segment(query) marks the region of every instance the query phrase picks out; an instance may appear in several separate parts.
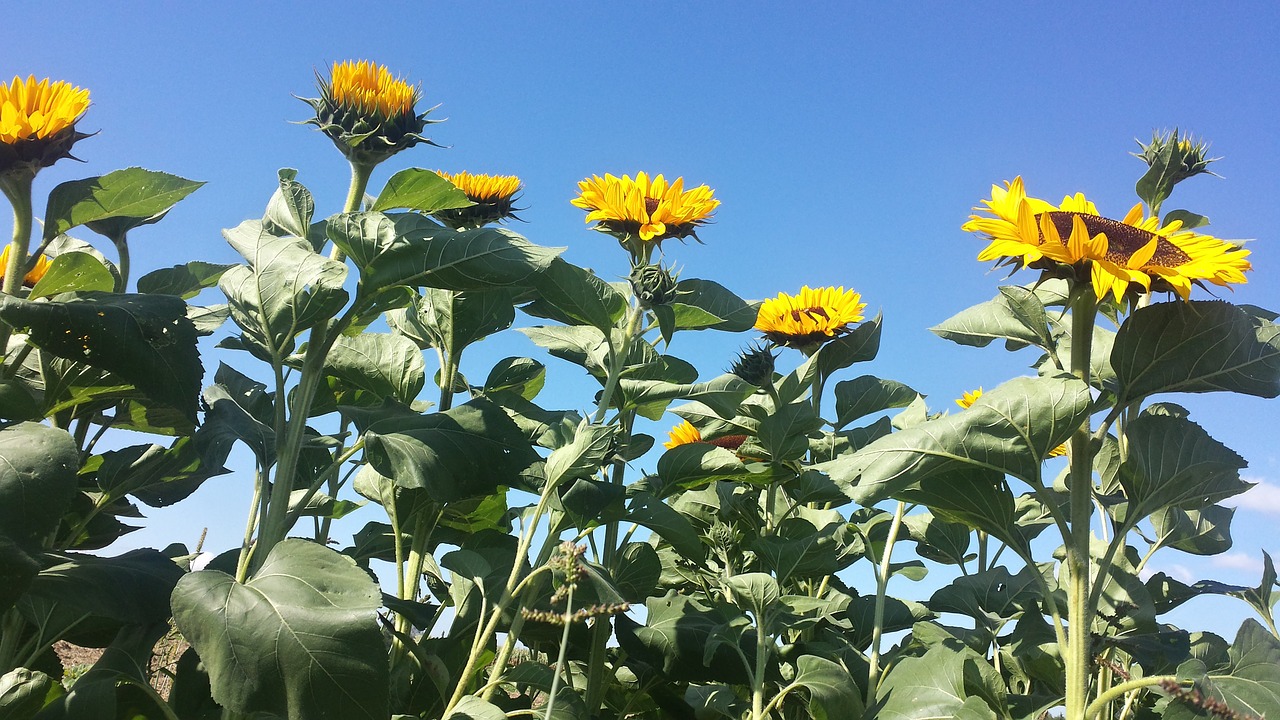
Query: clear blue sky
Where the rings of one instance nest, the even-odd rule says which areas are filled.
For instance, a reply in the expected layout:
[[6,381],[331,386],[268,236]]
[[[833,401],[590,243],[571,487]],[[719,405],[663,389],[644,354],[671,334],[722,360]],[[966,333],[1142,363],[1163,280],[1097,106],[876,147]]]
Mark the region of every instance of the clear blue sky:
[[[1197,3],[512,2],[298,3],[69,3],[48,1],[10,6],[0,37],[4,75],[53,76],[91,89],[93,104],[81,128],[102,131],[75,150],[87,164],[62,163],[40,175],[38,192],[65,180],[136,164],[209,182],[158,225],[132,234],[135,274],[189,260],[238,261],[218,231],[261,213],[280,167],[293,166],[318,197],[320,215],[340,209],[348,169],[326,138],[297,124],[310,108],[290,96],[314,94],[313,70],[337,60],[368,58],[422,84],[427,106],[440,103],[432,137],[451,149],[418,148],[384,165],[371,186],[405,166],[521,175],[526,183],[522,231],[536,243],[568,247],[566,258],[611,278],[625,272],[622,251],[583,226],[583,212],[569,205],[577,181],[593,173],[661,172],[712,186],[723,203],[701,246],[668,244],[668,255],[690,275],[718,280],[746,298],[761,298],[807,285],[850,285],[886,317],[881,359],[863,371],[908,382],[942,410],[962,391],[1020,374],[1035,357],[953,346],[925,329],[992,295],[1003,276],[974,261],[982,243],[958,228],[993,183],[1022,174],[1031,194],[1052,200],[1083,190],[1104,214],[1120,217],[1136,201],[1132,187],[1143,169],[1133,140],[1175,125],[1210,139],[1224,180],[1203,176],[1186,182],[1167,205],[1207,214],[1221,238],[1255,238],[1251,282],[1227,298],[1280,310],[1280,264],[1273,217],[1280,194],[1280,51],[1280,9],[1267,2]],[[1196,420],[1251,461],[1248,477],[1265,482],[1236,517],[1236,547],[1226,559],[1205,560],[1166,551],[1159,568],[1255,584],[1263,545],[1280,554],[1273,528],[1280,515],[1279,403],[1246,398],[1182,398]],[[214,550],[236,544],[249,494],[247,477],[218,478],[134,542],[188,541],[207,523]],[[673,349],[712,376],[724,369],[742,337],[679,338]],[[487,353],[539,355],[525,339],[515,335]],[[575,368],[550,360],[551,373],[572,388]],[[487,355],[478,354],[470,371],[483,376]],[[246,356],[222,356],[243,369],[253,367]],[[563,404],[586,403],[574,389]]]

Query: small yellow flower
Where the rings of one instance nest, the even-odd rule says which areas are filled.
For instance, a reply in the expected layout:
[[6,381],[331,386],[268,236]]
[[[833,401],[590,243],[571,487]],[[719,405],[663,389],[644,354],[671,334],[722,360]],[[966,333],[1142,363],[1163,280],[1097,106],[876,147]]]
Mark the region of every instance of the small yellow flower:
[[[48,256],[40,255],[36,260],[34,267],[24,276],[23,285],[27,287],[32,287],[43,278],[51,266],[52,262]],[[11,245],[6,245],[0,253],[0,281],[3,277],[3,271],[7,266],[10,254]]]
[[[975,390],[970,392],[965,392],[962,397],[954,401],[963,409],[969,409],[983,394],[983,389],[980,387]],[[1056,457],[1068,455],[1068,446],[1064,443],[1054,448],[1048,453],[1047,457]]]
[[669,449],[686,444],[703,442],[702,436],[699,430],[686,420],[672,428],[669,432],[669,440],[663,444],[664,448]]
[[760,330],[774,344],[801,349],[811,349],[849,331],[851,325],[864,319],[862,312],[866,306],[858,292],[840,287],[811,288],[805,285],[795,297],[782,292],[775,298],[764,301],[759,308],[755,329]]
[[987,207],[974,209],[994,216],[973,215],[961,228],[984,235],[991,243],[977,256],[980,261],[1004,260],[1018,266],[1089,278],[1098,300],[1112,294],[1119,301],[1131,287],[1172,292],[1187,300],[1192,285],[1207,282],[1226,287],[1247,282],[1244,273],[1252,269],[1247,257],[1251,253],[1232,243],[1183,229],[1179,220],[1159,228],[1159,218],[1144,218],[1141,204],[1135,205],[1121,221],[1100,216],[1095,206],[1081,194],[1066,197],[1059,206],[1026,195],[1020,176],[1002,188],[993,185],[991,199],[982,202]]
[[303,98],[315,111],[317,116],[303,122],[317,125],[353,163],[369,166],[379,163],[400,151],[420,143],[435,144],[420,134],[427,124],[426,113],[417,114],[415,107],[421,96],[421,88],[395,76],[384,66],[364,60],[334,63],[328,82],[318,76],[319,98]]
[[62,81],[51,82],[48,78],[37,82],[33,75],[24,80],[16,76],[11,83],[0,83],[0,174],[15,172],[27,172],[33,175],[41,168],[50,166],[59,159],[71,157],[70,150],[74,143],[88,136],[75,130],[75,125],[87,110],[89,103],[89,91]]
[[[662,174],[652,177],[641,171],[634,180],[626,174],[620,178],[609,174],[589,178],[579,182],[579,196],[571,201],[573,205],[588,211],[585,222],[597,224],[597,229],[614,234],[637,256],[648,257],[643,244],[650,243],[659,245],[664,239],[695,237],[697,227],[709,221],[720,201],[714,198],[712,189],[705,184],[685,191],[682,176],[669,183]],[[627,246],[627,238],[639,238],[641,248]]]
[[464,208],[445,210],[432,214],[435,218],[455,229],[480,227],[492,222],[497,222],[514,217],[514,204],[516,196],[524,186],[518,176],[476,174],[465,172],[449,173],[437,170],[437,174],[461,190],[475,205]]

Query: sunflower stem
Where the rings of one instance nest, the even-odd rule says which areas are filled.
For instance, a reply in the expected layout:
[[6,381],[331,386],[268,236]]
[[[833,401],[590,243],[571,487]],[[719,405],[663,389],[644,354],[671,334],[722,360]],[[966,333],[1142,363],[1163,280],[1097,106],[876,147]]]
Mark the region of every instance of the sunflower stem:
[[[1068,646],[1066,656],[1066,720],[1085,720],[1089,678],[1090,619],[1088,610],[1089,604],[1091,563],[1090,554],[1093,485],[1092,476],[1093,457],[1090,451],[1090,422],[1088,417],[1071,437],[1069,486],[1070,500],[1070,537],[1067,543],[1066,569],[1069,577],[1068,592]],[[1071,372],[1087,385],[1090,381],[1091,343],[1096,313],[1096,303],[1092,288],[1086,287],[1080,290],[1072,305]]]
[[118,252],[118,264],[119,278],[115,290],[118,294],[127,292],[130,272],[130,256],[126,236],[123,232],[118,238],[114,237],[110,237]]
[[866,706],[871,707],[874,701],[881,671],[879,664],[887,593],[887,584],[890,577],[891,557],[902,522],[905,511],[905,502],[898,501],[879,565],[875,570],[876,592],[866,694]]
[[[0,189],[9,201],[12,207],[14,219],[12,241],[8,248],[9,252],[0,290],[9,295],[15,294],[22,285],[25,274],[22,269],[26,266],[27,254],[30,244],[33,220],[32,187],[35,173],[15,173],[10,175],[0,175]],[[9,325],[0,321],[0,354],[7,354],[8,343],[12,330]]]

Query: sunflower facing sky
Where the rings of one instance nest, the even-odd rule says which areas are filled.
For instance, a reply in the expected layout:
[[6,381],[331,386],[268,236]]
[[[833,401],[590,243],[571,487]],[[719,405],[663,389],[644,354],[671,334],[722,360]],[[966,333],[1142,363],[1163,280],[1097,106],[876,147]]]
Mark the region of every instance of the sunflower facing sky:
[[352,162],[368,166],[375,165],[402,150],[420,143],[435,144],[420,134],[429,122],[426,118],[427,113],[417,114],[415,107],[422,95],[419,87],[393,75],[386,67],[372,62],[362,60],[333,63],[329,80],[318,78],[319,98],[303,99],[316,110],[316,117],[304,122],[318,126]]
[[33,75],[24,80],[17,76],[9,83],[0,83],[0,175],[18,171],[33,174],[42,168],[50,166],[59,159],[69,157],[72,145],[88,135],[76,132],[75,125],[87,110],[89,103],[89,91],[62,81],[52,82],[47,78],[38,82]]
[[475,205],[469,207],[437,212],[433,217],[456,229],[467,227],[479,227],[489,223],[515,217],[513,203],[523,184],[517,176],[476,174],[463,171],[452,173],[437,170],[436,174],[453,184],[467,196]]
[[1251,270],[1249,252],[1234,244],[1209,236],[1182,229],[1182,222],[1174,219],[1162,228],[1158,217],[1145,217],[1140,202],[1120,221],[1100,216],[1094,204],[1080,194],[1066,197],[1059,206],[1026,195],[1021,176],[1001,187],[993,185],[991,197],[975,210],[994,216],[973,215],[961,228],[984,235],[990,242],[978,257],[981,262],[1002,259],[1018,266],[1049,270],[1057,264],[1074,266],[1078,271],[1087,268],[1098,300],[1112,294],[1119,301],[1130,287],[1136,284],[1146,290],[1171,291],[1186,300],[1193,284],[1209,282],[1226,287],[1247,282],[1244,272]]
[[800,349],[813,348],[849,331],[851,325],[864,319],[862,312],[866,306],[858,292],[840,287],[811,288],[805,285],[796,297],[781,292],[776,298],[768,299],[761,304],[754,327],[775,344]]
[[626,174],[620,178],[612,175],[594,176],[579,182],[579,196],[571,201],[573,205],[588,211],[586,223],[597,222],[597,229],[617,235],[624,244],[626,237],[638,237],[642,243],[660,244],[665,239],[695,237],[697,227],[707,222],[721,202],[714,198],[712,189],[705,184],[685,191],[682,176],[669,183],[661,173],[652,178],[640,171],[634,180]]

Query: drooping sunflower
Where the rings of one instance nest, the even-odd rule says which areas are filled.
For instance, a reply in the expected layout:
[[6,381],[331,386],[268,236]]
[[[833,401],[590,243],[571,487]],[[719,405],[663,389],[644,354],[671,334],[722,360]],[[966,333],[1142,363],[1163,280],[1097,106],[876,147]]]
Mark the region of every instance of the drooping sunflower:
[[[23,279],[23,285],[27,287],[32,287],[43,278],[51,266],[52,262],[48,256],[42,255],[35,259],[35,264],[29,272],[27,272]],[[7,268],[11,246],[7,244],[0,253],[0,277],[2,277],[4,268]]]
[[428,123],[435,122],[426,119],[430,110],[420,114],[416,113],[416,104],[422,98],[419,87],[395,76],[383,65],[362,60],[334,63],[328,81],[316,74],[320,98],[302,98],[316,111],[316,116],[303,122],[315,125],[330,138],[351,162],[371,167],[400,151],[420,143],[436,144],[420,134]]
[[1192,285],[1206,281],[1222,286],[1247,282],[1243,272],[1250,270],[1249,252],[1232,243],[1183,229],[1177,219],[1160,228],[1158,217],[1144,218],[1140,202],[1120,221],[1101,216],[1094,205],[1081,194],[1067,197],[1057,206],[1026,195],[1020,177],[1002,187],[992,186],[992,198],[982,202],[987,207],[974,209],[994,216],[973,215],[961,228],[985,235],[991,242],[978,256],[979,261],[1003,259],[1018,266],[1089,279],[1099,300],[1111,293],[1118,301],[1135,284],[1145,290],[1172,291],[1187,300]]
[[497,222],[514,217],[514,202],[523,185],[518,176],[476,174],[465,172],[449,173],[437,170],[436,173],[453,184],[467,196],[475,205],[468,207],[441,211],[433,214],[435,218],[455,229],[479,227],[492,222]]
[[[595,222],[597,229],[613,234],[633,251],[651,243],[658,245],[665,239],[696,237],[696,229],[709,221],[720,201],[714,198],[712,189],[705,184],[685,191],[683,176],[669,183],[661,173],[652,178],[640,171],[634,180],[626,174],[620,178],[609,174],[589,178],[579,182],[579,196],[570,201],[577,207],[587,210],[586,223]],[[634,247],[627,244],[627,238],[638,238],[640,246]],[[642,256],[647,260],[647,251]]]
[[[966,391],[961,398],[954,400],[962,409],[969,409],[983,394],[983,389],[980,387],[972,391]],[[1068,446],[1064,443],[1054,448],[1048,453],[1047,457],[1056,457],[1063,456],[1068,454]]]
[[75,143],[89,135],[75,131],[75,126],[89,106],[89,91],[62,81],[51,82],[48,78],[37,82],[33,75],[24,80],[17,76],[9,83],[0,83],[0,176],[15,173],[23,173],[31,175],[63,158],[72,157],[70,150]]
[[858,292],[840,287],[811,288],[805,285],[795,297],[781,292],[777,297],[764,301],[759,308],[755,327],[775,344],[809,351],[850,330],[850,326],[864,319],[862,312],[866,306]]

